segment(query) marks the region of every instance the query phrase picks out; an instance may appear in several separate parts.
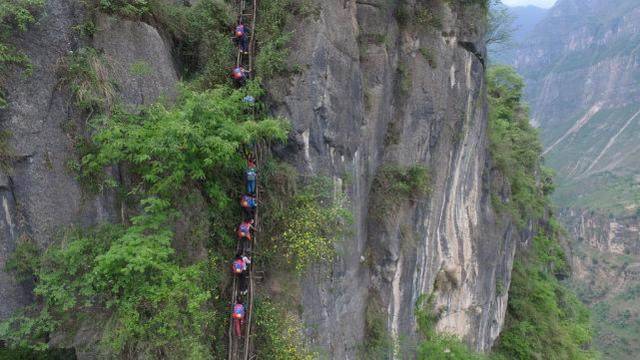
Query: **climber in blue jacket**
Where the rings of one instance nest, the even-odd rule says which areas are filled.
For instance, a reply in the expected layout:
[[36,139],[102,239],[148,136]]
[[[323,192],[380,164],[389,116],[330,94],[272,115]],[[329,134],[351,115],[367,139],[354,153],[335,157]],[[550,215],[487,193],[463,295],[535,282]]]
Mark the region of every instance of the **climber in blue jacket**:
[[253,160],[249,159],[248,160],[248,164],[247,169],[245,173],[245,177],[247,190],[247,193],[251,195],[255,195],[256,191],[257,172],[256,167],[256,166]]

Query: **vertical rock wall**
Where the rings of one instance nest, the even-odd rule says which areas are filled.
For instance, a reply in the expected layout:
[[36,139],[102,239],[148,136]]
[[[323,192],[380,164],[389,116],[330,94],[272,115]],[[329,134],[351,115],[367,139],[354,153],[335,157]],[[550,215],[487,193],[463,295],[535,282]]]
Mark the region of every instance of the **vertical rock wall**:
[[[286,155],[306,173],[330,175],[350,193],[355,219],[355,235],[339,246],[340,257],[328,282],[321,275],[309,274],[303,283],[303,309],[311,337],[334,358],[355,358],[363,341],[367,304],[374,299],[387,315],[387,329],[400,340],[415,333],[415,305],[418,297],[432,293],[439,273],[450,283],[437,290],[434,303],[441,317],[437,325],[439,330],[461,335],[478,350],[488,350],[500,331],[506,308],[506,290],[497,295],[497,288],[508,288],[516,240],[508,221],[499,222],[490,205],[490,176],[486,134],[487,116],[484,94],[484,46],[482,40],[482,9],[472,6],[449,6],[439,1],[421,1],[417,5],[439,19],[441,25],[418,25],[399,22],[397,6],[386,1],[327,0],[320,3],[320,15],[292,29],[296,37],[292,60],[304,69],[301,74],[271,82],[269,87],[278,113],[293,120],[296,150]],[[380,221],[371,214],[372,181],[379,167],[386,163],[405,165],[421,164],[429,168],[433,194],[422,201],[404,207]]]

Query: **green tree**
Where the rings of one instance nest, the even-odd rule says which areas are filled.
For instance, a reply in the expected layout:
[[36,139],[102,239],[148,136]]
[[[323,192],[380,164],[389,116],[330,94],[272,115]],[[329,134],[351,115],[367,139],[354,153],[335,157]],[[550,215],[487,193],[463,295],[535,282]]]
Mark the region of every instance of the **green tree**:
[[540,143],[537,131],[530,125],[528,117],[528,108],[522,102],[522,91],[524,87],[524,81],[512,68],[505,66],[494,66],[487,71],[489,110],[489,126],[490,150],[494,164],[509,180],[511,191],[511,197],[505,205],[494,201],[496,207],[506,207],[513,215],[515,221],[522,228],[530,219],[541,218],[544,213],[546,202],[543,189],[539,187],[538,179],[542,173],[541,156],[542,147]]

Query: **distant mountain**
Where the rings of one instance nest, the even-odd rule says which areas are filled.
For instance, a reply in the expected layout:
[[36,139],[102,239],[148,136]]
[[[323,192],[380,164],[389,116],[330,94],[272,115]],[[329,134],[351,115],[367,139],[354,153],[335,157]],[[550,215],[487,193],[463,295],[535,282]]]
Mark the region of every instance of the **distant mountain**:
[[560,0],[525,38],[515,57],[514,63],[527,82],[527,95],[535,124],[540,126],[548,163],[558,171],[559,183],[557,198],[561,207],[575,206],[614,213],[632,213],[637,211],[640,201],[640,66],[640,0]]
[[515,30],[513,37],[515,43],[520,44],[529,33],[533,30],[534,26],[544,18],[548,11],[548,9],[546,9],[534,6],[518,6],[514,7],[508,7],[515,19],[514,22]]
[[531,32],[537,23],[542,20],[548,11],[548,9],[546,9],[534,6],[518,6],[514,7],[507,7],[514,18],[514,31],[512,41],[509,47],[497,46],[499,47],[489,46],[490,57],[492,62],[510,64],[514,61],[517,49],[522,46],[522,44],[527,35]]

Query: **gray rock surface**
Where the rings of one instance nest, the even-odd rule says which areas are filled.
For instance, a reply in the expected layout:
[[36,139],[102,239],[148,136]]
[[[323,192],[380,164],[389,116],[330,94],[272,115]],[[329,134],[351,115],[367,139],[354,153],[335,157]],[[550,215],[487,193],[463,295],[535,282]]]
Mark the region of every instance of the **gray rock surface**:
[[[355,218],[355,236],[346,240],[338,250],[341,255],[328,282],[319,274],[311,274],[302,282],[304,317],[311,339],[333,359],[355,359],[364,337],[366,306],[371,299],[378,299],[387,316],[387,328],[397,339],[413,337],[416,327],[414,310],[417,299],[432,292],[437,274],[447,270],[456,280],[456,286],[436,292],[435,305],[442,313],[437,329],[463,336],[476,350],[488,350],[499,333],[506,308],[506,293],[497,294],[499,282],[507,290],[518,235],[506,221],[499,221],[490,206],[489,188],[491,183],[486,135],[487,113],[483,91],[484,81],[482,30],[477,8],[450,7],[433,2],[426,6],[442,19],[442,29],[409,26],[401,29],[395,18],[396,9],[383,1],[345,1],[330,0],[321,2],[320,17],[295,29],[294,61],[306,69],[302,74],[272,82],[269,87],[278,113],[293,120],[298,151],[286,155],[307,173],[329,175],[350,194]],[[422,164],[429,168],[433,191],[428,199],[405,207],[382,222],[370,216],[372,181],[379,166],[384,163],[407,165]],[[419,49],[427,49],[435,58],[435,67],[430,66]]]
[[176,94],[177,73],[171,55],[171,46],[163,39],[155,28],[145,23],[125,20],[112,16],[98,15],[96,22],[97,31],[93,40],[94,47],[103,53],[111,67],[113,78],[118,85],[119,93],[126,103],[133,104],[149,104],[159,98],[174,99]]
[[[83,46],[90,46],[89,41],[80,37],[71,27],[85,21],[84,9],[79,3],[60,0],[50,0],[37,24],[16,37],[16,43],[30,58],[34,66],[33,76],[25,77],[16,72],[9,75],[8,108],[0,110],[0,128],[11,133],[9,144],[14,154],[13,170],[1,176],[0,193],[2,204],[0,223],[0,312],[0,319],[6,318],[17,308],[30,302],[29,284],[18,284],[4,270],[4,265],[21,237],[32,239],[41,248],[47,247],[66,227],[73,225],[87,226],[107,221],[118,221],[118,204],[110,194],[93,195],[84,191],[67,164],[76,157],[74,136],[83,134],[87,115],[74,106],[73,94],[61,80],[61,65],[67,55]],[[124,102],[133,105],[147,104],[162,96],[169,98],[175,96],[176,71],[171,60],[170,48],[155,29],[147,24],[116,19],[99,15],[97,21],[98,29],[93,44],[114,62],[110,74],[118,85],[119,94]]]

